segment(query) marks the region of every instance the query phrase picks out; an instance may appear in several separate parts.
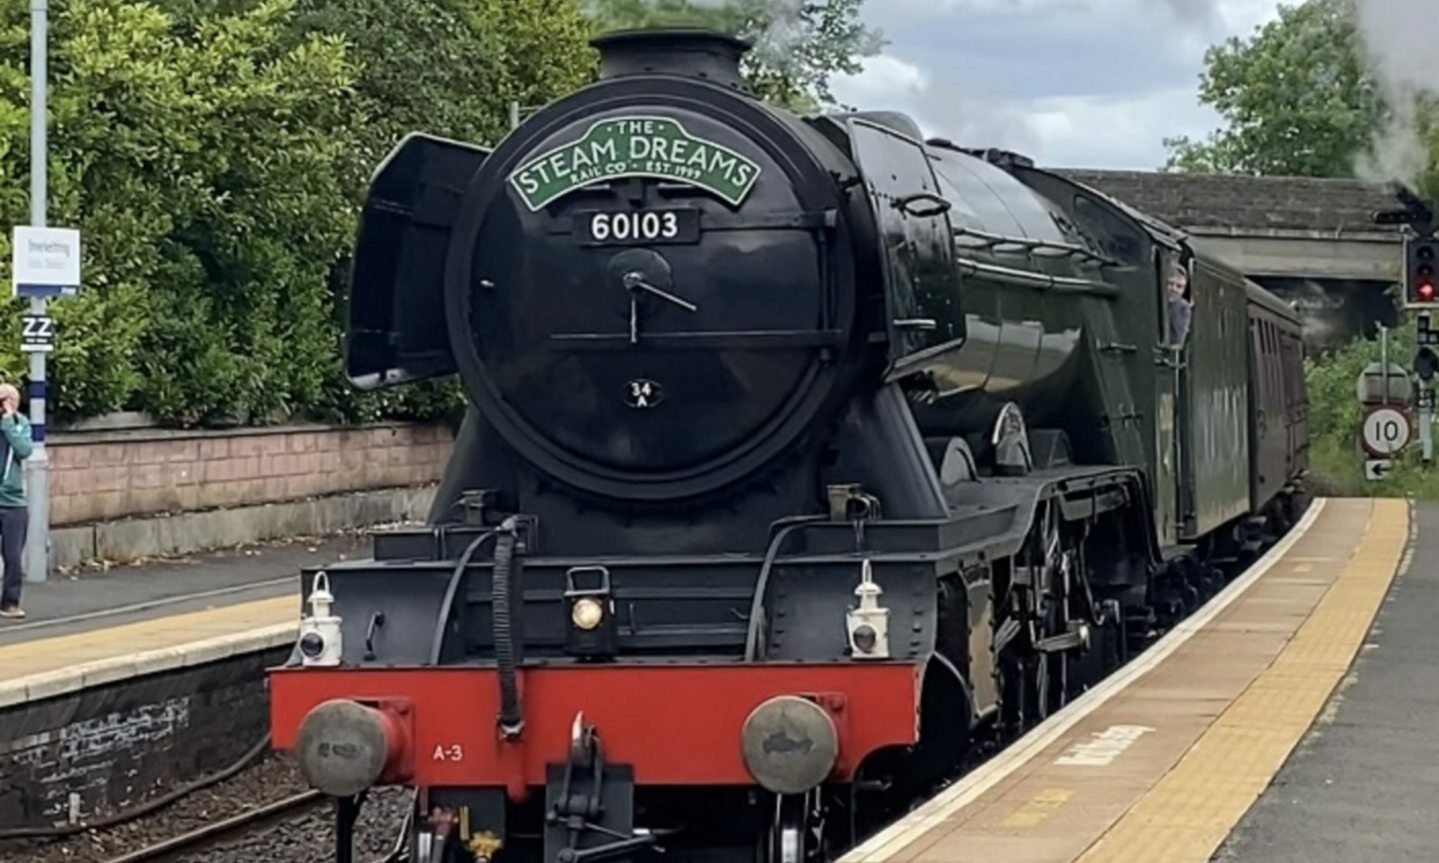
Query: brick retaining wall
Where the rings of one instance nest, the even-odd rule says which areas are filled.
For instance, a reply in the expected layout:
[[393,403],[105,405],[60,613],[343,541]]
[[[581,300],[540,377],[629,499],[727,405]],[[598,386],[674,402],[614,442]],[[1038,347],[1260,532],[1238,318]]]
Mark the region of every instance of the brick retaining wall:
[[146,802],[182,784],[228,766],[258,742],[268,730],[269,701],[264,670],[284,661],[291,648],[286,646],[157,674],[130,678],[47,699],[0,708],[0,829],[52,826],[67,821],[73,794],[84,819],[101,818]]
[[438,425],[397,423],[358,427],[294,426],[226,431],[171,431],[147,429],[105,432],[53,433],[48,439],[53,466],[51,521],[58,526],[135,516],[258,504],[372,489],[421,485],[439,480],[454,441],[448,429]]

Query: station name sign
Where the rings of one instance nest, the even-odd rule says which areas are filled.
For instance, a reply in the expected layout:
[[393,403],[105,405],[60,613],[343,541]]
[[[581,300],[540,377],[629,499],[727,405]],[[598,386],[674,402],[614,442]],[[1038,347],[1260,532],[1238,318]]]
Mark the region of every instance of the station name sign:
[[62,228],[15,226],[12,239],[12,283],[15,296],[26,297],[74,296],[81,283],[81,239],[79,230]]

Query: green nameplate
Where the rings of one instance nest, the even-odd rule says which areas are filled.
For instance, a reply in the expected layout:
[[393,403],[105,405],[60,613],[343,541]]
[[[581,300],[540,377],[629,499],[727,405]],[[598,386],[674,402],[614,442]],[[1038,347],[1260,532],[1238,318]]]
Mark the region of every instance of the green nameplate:
[[632,177],[653,177],[683,182],[707,190],[732,205],[739,205],[749,193],[761,172],[759,164],[721,145],[690,134],[677,120],[661,117],[637,116],[608,119],[593,124],[580,139],[560,146],[523,163],[508,179],[530,210],[537,211],[566,194],[593,183]]

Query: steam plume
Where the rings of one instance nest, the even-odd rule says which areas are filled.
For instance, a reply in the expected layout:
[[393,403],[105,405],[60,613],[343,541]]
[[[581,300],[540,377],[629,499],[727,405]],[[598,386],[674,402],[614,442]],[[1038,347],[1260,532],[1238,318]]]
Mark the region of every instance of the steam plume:
[[1366,179],[1383,180],[1396,179],[1416,186],[1429,165],[1429,152],[1421,133],[1418,114],[1419,99],[1439,95],[1439,68],[1426,60],[1439,34],[1439,17],[1434,16],[1434,0],[1356,0],[1357,21],[1366,53],[1391,114],[1384,126],[1377,132],[1370,152],[1361,155],[1356,164],[1357,174]]
[[[762,21],[765,25],[763,30],[741,33],[754,42],[752,53],[754,59],[772,68],[784,68],[791,60],[793,46],[805,36],[802,15],[806,0],[642,0],[642,4],[662,17],[666,15],[682,18],[685,8],[722,11],[739,22]],[[593,0],[586,4],[592,9],[599,4]]]

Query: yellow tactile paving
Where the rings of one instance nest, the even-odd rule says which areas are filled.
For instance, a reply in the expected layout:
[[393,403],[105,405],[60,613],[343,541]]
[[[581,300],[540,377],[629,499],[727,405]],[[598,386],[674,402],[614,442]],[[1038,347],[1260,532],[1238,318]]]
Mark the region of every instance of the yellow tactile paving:
[[1316,503],[1300,527],[1225,596],[1104,684],[1084,699],[997,758],[845,857],[846,863],[1156,863],[1204,861],[1268,782],[1323,706],[1358,649],[1396,568],[1407,537],[1407,505],[1396,501],[1330,500]]
[[257,629],[299,620],[300,606],[295,598],[287,596],[169,616],[80,633],[0,646],[0,684],[108,659],[123,659],[152,650],[172,648],[225,635],[240,635]]
[[1361,645],[1396,572],[1408,537],[1408,506],[1404,501],[1376,500],[1369,529],[1348,564],[1280,655],[1211,727],[1168,774],[1080,858],[1080,863],[1204,863],[1266,787],[1320,711]]

